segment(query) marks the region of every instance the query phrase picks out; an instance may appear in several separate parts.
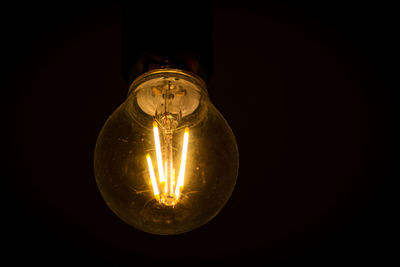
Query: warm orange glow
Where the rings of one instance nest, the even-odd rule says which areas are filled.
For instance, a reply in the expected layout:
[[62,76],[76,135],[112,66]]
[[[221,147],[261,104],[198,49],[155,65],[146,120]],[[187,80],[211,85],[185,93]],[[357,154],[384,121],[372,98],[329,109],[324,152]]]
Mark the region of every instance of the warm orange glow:
[[160,183],[164,183],[165,181],[164,175],[163,164],[162,158],[160,141],[159,136],[158,126],[156,121],[154,121],[153,124],[153,128],[155,144],[157,160],[158,168],[158,173],[160,181]]
[[151,159],[149,154],[147,154],[146,157],[148,165],[151,181],[152,186],[154,195],[157,200],[159,201],[160,197],[159,191],[157,186],[157,182],[154,171]]
[[173,179],[174,181],[173,163],[171,159],[170,166],[170,176],[169,183],[170,181],[169,189],[171,194],[173,191],[174,182]]
[[176,180],[175,177],[176,179],[175,174],[175,168],[173,168],[172,171],[172,181],[173,187],[171,188],[174,188],[176,184]]
[[164,186],[164,192],[168,192],[168,170],[167,161],[164,161],[164,176],[166,180],[167,181],[163,184]]
[[186,165],[187,151],[188,146],[189,130],[188,128],[185,129],[184,138],[182,152],[181,164],[180,167],[177,183],[175,190],[175,195],[178,200],[180,193],[183,189],[184,183],[184,178]]
[[182,150],[181,160],[179,172],[177,180],[176,177],[175,168],[173,167],[172,156],[167,163],[166,159],[164,163],[162,160],[161,147],[160,143],[158,127],[157,122],[154,121],[153,126],[155,144],[158,168],[159,182],[158,184],[157,181],[151,159],[149,154],[146,155],[153,191],[156,200],[161,202],[167,205],[175,205],[179,198],[184,185],[185,174],[187,155],[189,133],[189,129],[185,128]]

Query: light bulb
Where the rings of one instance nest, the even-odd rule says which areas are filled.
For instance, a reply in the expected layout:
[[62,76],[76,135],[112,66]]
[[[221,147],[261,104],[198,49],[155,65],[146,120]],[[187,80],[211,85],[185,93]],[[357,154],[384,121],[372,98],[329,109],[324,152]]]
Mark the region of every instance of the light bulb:
[[177,234],[192,230],[208,222],[222,209],[231,195],[236,182],[238,171],[238,151],[235,138],[227,122],[210,101],[204,81],[196,75],[186,71],[169,68],[151,70],[141,75],[132,83],[126,100],[107,120],[101,131],[96,144],[94,164],[96,182],[105,201],[111,210],[126,223],[142,231],[155,234]]

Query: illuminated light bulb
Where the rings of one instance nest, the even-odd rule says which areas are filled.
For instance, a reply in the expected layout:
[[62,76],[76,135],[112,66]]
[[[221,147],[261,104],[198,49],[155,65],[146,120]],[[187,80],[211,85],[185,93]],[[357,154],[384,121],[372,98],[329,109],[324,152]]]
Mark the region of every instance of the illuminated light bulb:
[[234,136],[228,124],[210,101],[204,81],[196,75],[186,71],[169,68],[151,70],[141,75],[131,84],[126,101],[108,118],[99,135],[95,150],[94,166],[97,185],[107,205],[123,221],[142,231],[155,234],[177,234],[192,230],[208,222],[221,210],[231,196],[238,175],[238,151]]

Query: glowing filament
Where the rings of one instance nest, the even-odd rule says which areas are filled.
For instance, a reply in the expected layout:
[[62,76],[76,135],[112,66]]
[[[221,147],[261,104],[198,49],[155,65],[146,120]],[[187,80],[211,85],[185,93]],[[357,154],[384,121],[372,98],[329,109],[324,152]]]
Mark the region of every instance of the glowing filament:
[[164,164],[164,170],[165,172],[164,176],[166,180],[164,190],[164,192],[168,192],[168,170],[167,161],[165,161]]
[[174,181],[173,164],[171,159],[170,170],[170,178],[169,183],[170,183],[169,187],[170,185],[170,192],[173,192],[173,185],[174,187],[173,183],[174,183],[173,179]]
[[163,163],[162,159],[160,142],[159,135],[158,126],[156,121],[154,121],[153,124],[153,128],[155,143],[156,152],[158,168],[158,172],[160,181],[161,184],[165,183],[164,172],[163,167]]
[[[165,162],[163,162],[162,158],[160,141],[159,136],[158,126],[156,121],[154,121],[153,126],[155,144],[158,168],[159,182],[158,185],[151,159],[149,154],[146,155],[153,191],[156,200],[161,202],[167,205],[175,205],[178,200],[184,185],[184,180],[186,164],[188,144],[189,133],[189,129],[185,128],[180,167],[178,176],[177,180],[176,177],[175,168],[173,167],[172,156],[172,143],[168,143],[169,146],[171,146],[169,152],[170,152],[169,156],[165,154]],[[161,196],[159,195],[161,190]]]
[[184,138],[182,151],[182,155],[179,173],[177,183],[175,190],[175,194],[176,198],[179,198],[180,192],[183,189],[184,181],[185,170],[187,153],[188,143],[189,133],[189,129],[187,128],[185,129]]
[[151,159],[149,154],[147,154],[146,157],[148,165],[151,181],[152,186],[153,188],[153,192],[156,199],[159,200],[160,198],[159,191],[157,186],[157,182],[154,171]]

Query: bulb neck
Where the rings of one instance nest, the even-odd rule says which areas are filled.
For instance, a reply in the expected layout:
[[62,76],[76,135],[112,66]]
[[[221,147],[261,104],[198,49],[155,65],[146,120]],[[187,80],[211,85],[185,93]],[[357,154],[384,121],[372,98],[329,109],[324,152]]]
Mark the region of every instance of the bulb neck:
[[201,79],[206,82],[208,77],[205,70],[201,65],[197,57],[193,53],[183,52],[179,52],[163,51],[153,52],[147,51],[141,55],[135,64],[130,71],[129,76],[129,82],[132,84],[136,79],[144,74],[154,71],[166,70],[168,73],[168,70],[176,70],[181,72],[185,72],[189,75],[197,76],[197,79]]
[[128,92],[128,95],[138,90],[141,86],[147,82],[161,78],[163,79],[167,78],[168,79],[174,78],[173,79],[177,80],[181,79],[187,81],[191,85],[190,89],[191,88],[208,97],[207,87],[205,82],[203,78],[195,73],[186,70],[180,69],[171,68],[171,65],[165,65],[165,67],[152,69],[136,77],[130,85]]

